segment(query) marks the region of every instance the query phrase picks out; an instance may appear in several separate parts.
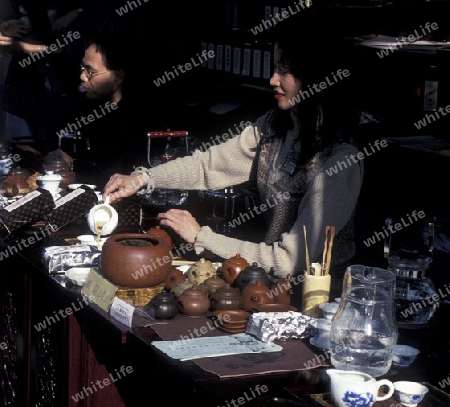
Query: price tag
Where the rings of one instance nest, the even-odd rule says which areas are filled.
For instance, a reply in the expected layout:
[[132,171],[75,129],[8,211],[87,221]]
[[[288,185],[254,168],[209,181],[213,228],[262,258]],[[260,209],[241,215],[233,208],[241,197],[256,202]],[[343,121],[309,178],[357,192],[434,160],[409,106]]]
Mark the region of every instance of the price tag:
[[107,280],[103,277],[95,270],[91,269],[86,279],[86,281],[81,291],[81,293],[89,298],[93,302],[106,312],[108,312],[118,287]]
[[115,297],[111,306],[110,311],[110,316],[112,317],[124,325],[131,328],[132,324],[132,319],[135,308],[131,305],[117,297]]

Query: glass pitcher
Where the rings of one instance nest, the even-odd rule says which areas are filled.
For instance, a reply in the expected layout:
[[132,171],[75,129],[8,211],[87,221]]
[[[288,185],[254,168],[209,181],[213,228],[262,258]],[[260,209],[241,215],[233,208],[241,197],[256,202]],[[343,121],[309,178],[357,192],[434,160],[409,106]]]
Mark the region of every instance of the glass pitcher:
[[332,321],[330,334],[331,344],[331,362],[336,369],[358,371],[376,377],[386,374],[391,367],[394,348],[397,342],[398,330],[395,318],[395,312],[393,292],[395,292],[395,274],[387,270],[357,265],[348,268],[344,277],[344,285],[339,307]]

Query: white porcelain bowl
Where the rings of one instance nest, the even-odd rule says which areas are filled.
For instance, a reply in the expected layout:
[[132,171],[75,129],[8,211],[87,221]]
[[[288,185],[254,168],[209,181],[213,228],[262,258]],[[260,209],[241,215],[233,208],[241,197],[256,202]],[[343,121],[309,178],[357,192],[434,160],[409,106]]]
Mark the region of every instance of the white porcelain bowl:
[[405,367],[410,365],[415,359],[420,352],[419,350],[415,348],[408,345],[397,344],[394,349],[394,354],[392,362],[395,366],[403,366]]
[[427,387],[418,382],[406,381],[398,381],[394,383],[395,390],[394,393],[394,398],[400,402],[403,405],[407,407],[414,407],[421,403],[425,395],[429,391]]

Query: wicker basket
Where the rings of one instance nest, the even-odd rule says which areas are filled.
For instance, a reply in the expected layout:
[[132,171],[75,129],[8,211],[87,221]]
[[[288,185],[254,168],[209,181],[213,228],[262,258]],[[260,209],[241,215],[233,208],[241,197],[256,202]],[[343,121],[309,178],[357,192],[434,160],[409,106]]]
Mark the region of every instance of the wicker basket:
[[116,292],[116,297],[117,297],[133,306],[137,307],[146,305],[150,301],[158,294],[164,290],[165,282],[155,286],[150,287],[138,288],[119,286]]

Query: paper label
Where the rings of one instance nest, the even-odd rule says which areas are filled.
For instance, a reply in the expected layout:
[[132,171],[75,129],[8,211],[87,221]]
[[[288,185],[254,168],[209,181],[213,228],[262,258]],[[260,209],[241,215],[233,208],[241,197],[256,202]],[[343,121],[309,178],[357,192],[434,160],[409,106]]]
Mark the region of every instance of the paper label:
[[86,192],[84,189],[80,188],[76,189],[74,191],[59,199],[55,202],[55,209],[61,206],[67,202],[72,200],[76,198],[78,196]]
[[41,192],[37,190],[28,193],[23,197],[13,203],[9,205],[4,208],[6,211],[11,212],[21,206],[25,204],[35,198],[42,194],[41,193]]
[[135,307],[131,305],[117,297],[114,297],[114,299],[110,309],[110,313],[111,317],[128,327],[131,328],[132,324],[132,319]]

